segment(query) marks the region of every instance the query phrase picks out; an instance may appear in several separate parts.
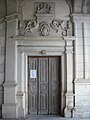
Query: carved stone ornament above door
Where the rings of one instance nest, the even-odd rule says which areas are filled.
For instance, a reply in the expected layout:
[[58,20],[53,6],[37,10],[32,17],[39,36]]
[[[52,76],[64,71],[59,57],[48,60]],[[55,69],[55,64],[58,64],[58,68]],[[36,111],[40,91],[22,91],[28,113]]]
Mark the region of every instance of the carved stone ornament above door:
[[48,36],[50,33],[50,28],[47,22],[41,22],[40,24],[39,22],[40,35],[43,36]]
[[48,15],[53,14],[54,16],[55,7],[55,3],[53,2],[35,2],[35,14],[50,14]]
[[18,35],[22,35],[26,36],[24,35],[35,36],[61,36],[59,37],[66,36],[72,36],[72,24],[70,20],[57,19],[56,20],[54,15],[55,13],[55,3],[53,2],[35,2],[35,9],[34,7],[35,11],[34,16],[32,19],[24,20],[19,20],[18,23]]

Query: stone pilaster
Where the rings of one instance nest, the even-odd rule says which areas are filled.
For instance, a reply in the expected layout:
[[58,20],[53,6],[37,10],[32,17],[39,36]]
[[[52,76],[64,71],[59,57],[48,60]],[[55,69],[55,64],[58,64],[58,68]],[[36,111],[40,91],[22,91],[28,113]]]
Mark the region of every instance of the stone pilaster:
[[73,40],[76,38],[71,38],[67,37],[69,38],[64,38],[66,45],[65,44],[66,51],[65,49],[66,59],[66,80],[67,84],[66,82],[67,86],[67,90],[65,95],[66,97],[66,106],[64,112],[65,117],[72,117],[72,112],[74,107],[74,103],[73,99],[74,101],[73,87]]
[[17,90],[17,73],[16,75],[17,68],[16,64],[17,62],[16,53],[17,49],[16,51],[17,46],[16,48],[16,43],[14,39],[15,34],[16,36],[17,24],[17,19],[12,19],[14,20],[7,21],[7,30],[6,37],[7,35],[6,40],[7,38],[6,45],[6,65],[5,78],[5,82],[3,86],[4,88],[4,104],[2,106],[2,118],[17,118],[18,116],[18,108],[16,96]]

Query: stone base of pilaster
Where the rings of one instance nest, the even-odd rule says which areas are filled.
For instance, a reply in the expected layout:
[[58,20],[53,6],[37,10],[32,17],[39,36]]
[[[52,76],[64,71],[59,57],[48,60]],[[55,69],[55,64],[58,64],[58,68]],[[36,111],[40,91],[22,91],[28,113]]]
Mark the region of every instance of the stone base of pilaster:
[[18,110],[18,118],[25,118],[25,109],[23,107],[19,107]]
[[66,94],[66,106],[64,110],[64,116],[67,118],[71,118],[72,117],[73,109],[73,101],[74,93],[73,95],[72,91],[68,91]]
[[[17,101],[19,106],[18,107],[18,118],[25,118],[25,93],[21,91],[20,91],[18,92],[17,93]],[[21,105],[21,103],[22,103],[22,104]]]
[[64,117],[69,118],[73,117],[72,116],[72,109],[66,107],[64,110]]
[[5,103],[7,104],[3,104],[2,107],[2,118],[18,118],[18,108],[17,104],[11,104]]

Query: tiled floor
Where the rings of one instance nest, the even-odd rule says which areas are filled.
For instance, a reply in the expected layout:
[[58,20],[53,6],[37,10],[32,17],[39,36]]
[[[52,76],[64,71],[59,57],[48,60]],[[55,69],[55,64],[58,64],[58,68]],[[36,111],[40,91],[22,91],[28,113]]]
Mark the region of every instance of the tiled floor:
[[1,120],[90,120],[90,118],[64,118],[59,116],[49,115],[28,115],[25,119],[21,118],[22,119],[0,119]]

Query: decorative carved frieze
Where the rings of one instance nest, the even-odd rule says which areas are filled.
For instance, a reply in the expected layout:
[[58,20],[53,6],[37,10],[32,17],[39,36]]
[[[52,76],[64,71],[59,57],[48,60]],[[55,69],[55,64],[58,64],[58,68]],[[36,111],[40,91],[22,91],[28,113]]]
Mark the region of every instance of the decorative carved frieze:
[[[23,20],[19,21],[19,29],[18,27],[19,31],[19,34],[22,35],[28,35],[26,34],[31,35],[35,35],[36,34],[37,35],[43,36],[47,36],[51,35],[49,36],[57,35],[62,37],[63,36],[71,36],[72,34],[72,30],[71,23],[70,21],[62,20],[52,20],[51,23],[47,22],[48,21],[43,21],[39,23],[37,19],[32,19],[28,20]],[[34,31],[36,33],[34,34]]]

